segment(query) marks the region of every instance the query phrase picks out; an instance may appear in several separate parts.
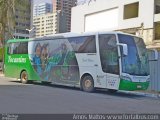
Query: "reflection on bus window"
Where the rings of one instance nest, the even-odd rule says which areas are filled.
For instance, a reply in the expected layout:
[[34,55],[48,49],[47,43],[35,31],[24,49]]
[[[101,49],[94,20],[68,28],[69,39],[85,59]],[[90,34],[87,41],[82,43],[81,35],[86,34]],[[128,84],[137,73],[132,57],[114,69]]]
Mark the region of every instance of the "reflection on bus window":
[[116,37],[115,35],[107,34],[109,35],[105,34],[101,34],[103,35],[99,35],[99,42],[100,54],[101,64],[103,72],[117,74],[119,74],[119,70],[118,67],[119,69],[118,58],[118,50],[116,44]]
[[[142,39],[137,37],[126,35],[120,34],[118,35],[120,43],[122,43],[127,44],[128,48],[128,54],[127,56],[123,56],[122,59],[122,72],[134,75],[149,75],[149,69],[148,56],[144,43]],[[121,52],[122,54],[122,49]]]
[[79,37],[75,37],[69,38],[69,42],[70,42],[73,48],[76,53],[96,53],[96,47],[95,36],[83,36]]
[[9,47],[8,52],[10,54],[28,54],[28,42],[16,42],[18,43],[13,43],[9,44]]

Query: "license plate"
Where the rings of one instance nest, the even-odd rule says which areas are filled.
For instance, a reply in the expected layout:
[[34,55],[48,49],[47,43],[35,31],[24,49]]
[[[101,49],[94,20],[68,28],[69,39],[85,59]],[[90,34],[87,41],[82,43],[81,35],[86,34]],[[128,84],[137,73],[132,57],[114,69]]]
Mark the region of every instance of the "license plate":
[[137,85],[137,88],[142,88],[142,86],[141,85]]

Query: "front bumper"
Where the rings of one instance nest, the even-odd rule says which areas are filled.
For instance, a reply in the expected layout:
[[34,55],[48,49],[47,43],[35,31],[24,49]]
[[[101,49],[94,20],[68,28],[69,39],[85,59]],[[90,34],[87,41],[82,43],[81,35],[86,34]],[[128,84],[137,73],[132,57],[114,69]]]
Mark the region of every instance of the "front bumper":
[[121,79],[120,81],[119,90],[126,90],[130,91],[139,90],[146,90],[148,88],[149,84],[149,82],[133,82]]

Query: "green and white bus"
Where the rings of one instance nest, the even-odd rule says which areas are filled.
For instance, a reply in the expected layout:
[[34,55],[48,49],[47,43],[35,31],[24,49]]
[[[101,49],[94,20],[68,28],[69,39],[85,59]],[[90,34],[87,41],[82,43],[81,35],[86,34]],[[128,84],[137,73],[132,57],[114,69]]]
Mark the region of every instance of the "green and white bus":
[[5,75],[9,77],[19,78],[22,83],[26,83],[30,81],[38,81],[47,82],[60,85],[64,85],[78,87],[84,91],[91,92],[95,90],[95,88],[105,88],[111,91],[124,90],[132,91],[133,90],[144,90],[148,88],[149,84],[150,77],[149,72],[149,66],[147,50],[142,38],[128,34],[123,33],[119,32],[94,32],[96,33],[91,33],[75,34],[67,33],[51,36],[46,36],[38,38],[22,40],[23,39],[17,39],[9,40],[6,47],[5,52]]

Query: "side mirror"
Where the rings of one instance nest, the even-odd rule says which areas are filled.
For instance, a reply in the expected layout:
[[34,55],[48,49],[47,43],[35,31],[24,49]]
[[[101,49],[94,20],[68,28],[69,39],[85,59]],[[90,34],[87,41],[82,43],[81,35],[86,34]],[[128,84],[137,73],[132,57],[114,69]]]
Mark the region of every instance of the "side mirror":
[[157,61],[158,59],[158,51],[155,49],[149,49],[149,61]]
[[117,43],[118,46],[122,46],[123,51],[123,55],[126,56],[128,55],[128,49],[127,44],[119,43]]

